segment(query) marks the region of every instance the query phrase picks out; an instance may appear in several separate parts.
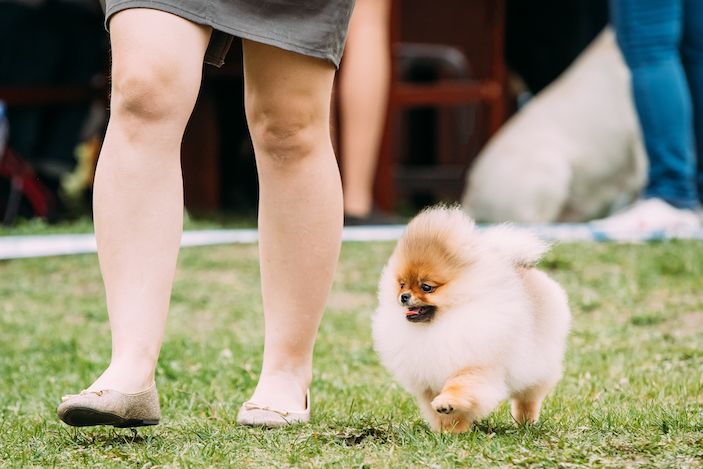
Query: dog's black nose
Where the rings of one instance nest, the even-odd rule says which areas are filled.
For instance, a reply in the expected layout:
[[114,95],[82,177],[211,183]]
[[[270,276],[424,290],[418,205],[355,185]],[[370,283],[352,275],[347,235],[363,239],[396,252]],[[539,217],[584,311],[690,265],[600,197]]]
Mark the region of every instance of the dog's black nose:
[[400,301],[402,304],[406,304],[410,299],[411,298],[411,294],[409,293],[405,293],[400,295]]

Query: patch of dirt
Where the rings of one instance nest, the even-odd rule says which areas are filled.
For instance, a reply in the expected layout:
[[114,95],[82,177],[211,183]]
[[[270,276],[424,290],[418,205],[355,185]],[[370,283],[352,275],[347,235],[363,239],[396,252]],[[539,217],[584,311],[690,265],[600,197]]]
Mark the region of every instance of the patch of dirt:
[[678,337],[686,337],[695,335],[703,332],[703,311],[693,311],[667,321],[664,331]]
[[337,310],[371,310],[375,308],[375,297],[365,294],[357,293],[353,293],[345,291],[333,291],[330,295],[328,302],[328,307]]
[[697,311],[695,312],[687,313],[680,318],[680,322],[683,330],[689,333],[695,333],[703,331],[703,311]]

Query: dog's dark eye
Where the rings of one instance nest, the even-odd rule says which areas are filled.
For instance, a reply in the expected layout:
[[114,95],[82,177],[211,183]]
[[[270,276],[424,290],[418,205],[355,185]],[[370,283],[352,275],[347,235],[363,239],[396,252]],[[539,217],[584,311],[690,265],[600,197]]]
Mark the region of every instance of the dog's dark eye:
[[435,289],[436,288],[426,283],[422,283],[421,286],[422,291],[428,293],[433,292]]

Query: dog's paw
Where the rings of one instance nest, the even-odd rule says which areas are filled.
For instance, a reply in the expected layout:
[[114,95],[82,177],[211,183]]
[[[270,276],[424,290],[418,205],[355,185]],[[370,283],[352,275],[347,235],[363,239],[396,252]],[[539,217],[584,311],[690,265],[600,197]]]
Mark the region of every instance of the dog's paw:
[[432,408],[438,413],[443,414],[452,414],[455,410],[456,404],[452,399],[448,397],[443,395],[438,395],[431,403]]
[[445,404],[435,408],[435,410],[439,413],[446,414],[450,414],[454,412],[454,408],[449,404]]

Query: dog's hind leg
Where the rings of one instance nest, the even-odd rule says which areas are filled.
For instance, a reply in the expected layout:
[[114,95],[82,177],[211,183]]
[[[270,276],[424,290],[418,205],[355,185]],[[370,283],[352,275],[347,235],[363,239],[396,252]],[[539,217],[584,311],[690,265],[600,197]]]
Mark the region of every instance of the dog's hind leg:
[[538,385],[513,396],[511,403],[511,414],[513,418],[518,424],[531,423],[537,422],[540,414],[542,403],[552,386],[546,385]]

